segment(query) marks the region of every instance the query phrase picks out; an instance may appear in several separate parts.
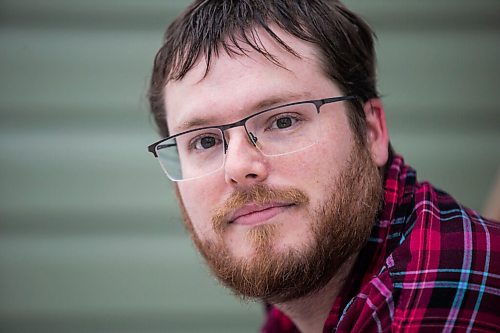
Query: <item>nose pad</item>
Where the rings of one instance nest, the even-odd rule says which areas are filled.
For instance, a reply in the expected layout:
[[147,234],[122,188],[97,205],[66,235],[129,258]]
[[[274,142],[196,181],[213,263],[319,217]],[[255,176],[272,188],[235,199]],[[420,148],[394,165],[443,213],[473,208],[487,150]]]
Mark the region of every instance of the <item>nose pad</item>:
[[[245,131],[247,135],[248,139],[253,146],[259,148],[260,150],[260,148],[258,144],[257,145],[258,139],[251,131],[248,131],[245,127]],[[227,154],[228,149],[229,145],[228,140],[227,140],[225,131],[222,131],[223,144],[224,150],[224,154]]]
[[[257,147],[257,143],[258,139],[253,133],[245,129],[245,133],[246,132],[250,142],[254,147]],[[224,154],[227,154],[228,148],[229,146],[225,131],[222,131],[223,146],[224,148]]]
[[251,132],[248,132],[248,136],[250,141],[253,145],[255,147],[259,150],[262,151],[262,147],[261,143],[258,142],[258,138]]
[[224,154],[226,154],[228,149],[228,143],[225,137],[224,132],[223,133],[223,142],[224,150]]
[[228,184],[237,185],[247,185],[261,182],[267,178],[268,174],[268,169],[266,160],[259,149],[255,149],[261,142],[257,143],[258,139],[251,131],[235,133],[231,149],[226,153],[224,163],[225,179]]
[[248,137],[249,135],[250,140],[254,146],[258,146],[257,145],[258,138],[251,132],[248,132]]

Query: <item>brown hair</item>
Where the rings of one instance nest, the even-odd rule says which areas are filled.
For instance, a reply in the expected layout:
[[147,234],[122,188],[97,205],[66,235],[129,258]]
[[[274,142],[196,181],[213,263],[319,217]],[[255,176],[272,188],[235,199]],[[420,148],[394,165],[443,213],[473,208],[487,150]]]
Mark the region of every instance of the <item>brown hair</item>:
[[[362,18],[350,11],[339,0],[196,0],[167,29],[163,44],[155,58],[149,93],[150,107],[161,136],[168,136],[164,98],[164,90],[168,81],[182,79],[203,55],[206,60],[206,73],[210,70],[211,60],[223,51],[231,55],[246,55],[249,49],[259,52],[277,65],[281,66],[272,54],[266,51],[259,39],[256,29],[263,29],[280,45],[289,52],[297,56],[292,47],[284,43],[269,26],[274,25],[294,36],[317,46],[325,73],[336,82],[345,94],[357,96],[363,102],[371,98],[377,97],[375,69],[374,33]],[[364,139],[365,125],[363,112],[349,112],[351,125],[358,137]],[[359,110],[360,105],[354,106]]]

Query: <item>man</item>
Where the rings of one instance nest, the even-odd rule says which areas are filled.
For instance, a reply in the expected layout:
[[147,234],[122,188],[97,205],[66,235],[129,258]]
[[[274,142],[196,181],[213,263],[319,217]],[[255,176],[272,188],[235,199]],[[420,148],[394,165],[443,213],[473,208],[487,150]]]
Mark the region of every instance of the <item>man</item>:
[[434,189],[430,184],[417,182],[416,174],[390,146],[383,105],[376,91],[373,33],[363,20],[336,1],[199,0],[195,2],[168,28],[164,44],[156,56],[150,90],[151,109],[163,138],[149,147],[170,179],[174,181],[185,223],[197,247],[218,279],[240,296],[265,301],[268,315],[261,332],[464,331],[500,331],[498,309],[500,305],[499,227],[457,203],[445,193]]

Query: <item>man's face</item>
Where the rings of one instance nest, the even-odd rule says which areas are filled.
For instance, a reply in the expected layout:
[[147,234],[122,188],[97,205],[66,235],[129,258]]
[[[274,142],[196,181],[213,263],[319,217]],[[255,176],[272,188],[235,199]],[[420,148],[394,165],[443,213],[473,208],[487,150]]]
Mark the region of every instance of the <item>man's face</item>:
[[[284,301],[299,296],[324,284],[345,260],[356,253],[369,234],[381,197],[380,177],[367,149],[362,143],[357,142],[348,122],[347,112],[352,112],[344,102],[322,105],[320,138],[316,144],[304,150],[286,155],[270,157],[264,156],[251,144],[243,127],[236,127],[225,131],[228,147],[223,168],[216,172],[201,178],[178,183],[178,189],[187,225],[196,244],[207,260],[215,274],[238,293],[273,301]],[[266,108],[290,102],[339,96],[343,95],[335,83],[324,75],[313,46],[278,31],[278,35],[301,56],[296,57],[278,46],[262,32],[260,37],[265,47],[284,67],[277,66],[253,50],[244,56],[229,56],[222,51],[213,61],[206,77],[204,58],[181,80],[168,83],[166,89],[167,117],[170,133],[174,134],[187,129],[185,124],[194,124],[198,127],[231,123]]]

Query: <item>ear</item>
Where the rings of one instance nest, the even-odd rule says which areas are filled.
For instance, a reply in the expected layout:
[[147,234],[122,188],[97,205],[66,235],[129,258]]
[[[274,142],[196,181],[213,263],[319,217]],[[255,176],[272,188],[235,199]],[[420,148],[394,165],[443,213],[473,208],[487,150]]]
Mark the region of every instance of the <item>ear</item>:
[[363,107],[364,109],[366,120],[366,136],[367,144],[374,162],[379,168],[385,165],[388,159],[389,139],[384,108],[381,99],[377,98],[373,98],[366,101]]

